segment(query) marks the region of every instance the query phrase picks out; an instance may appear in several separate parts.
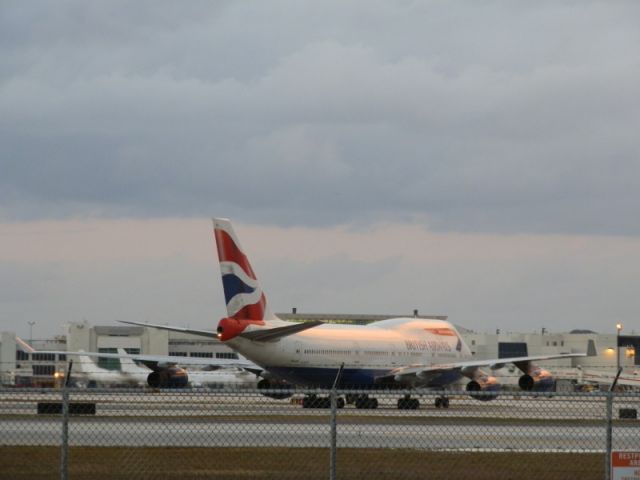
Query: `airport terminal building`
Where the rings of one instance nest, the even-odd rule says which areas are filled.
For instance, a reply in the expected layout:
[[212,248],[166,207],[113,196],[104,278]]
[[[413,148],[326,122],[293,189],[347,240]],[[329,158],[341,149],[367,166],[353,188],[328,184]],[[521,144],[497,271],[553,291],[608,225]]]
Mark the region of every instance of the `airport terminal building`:
[[[552,360],[540,364],[562,372],[569,378],[580,380],[580,369],[585,368],[613,371],[618,363],[626,368],[633,368],[640,365],[640,336],[634,335],[605,334],[582,330],[565,333],[548,332],[544,327],[534,333],[518,333],[512,332],[478,333],[460,326],[456,327],[476,358],[505,358],[529,355],[545,355],[586,352],[589,342],[595,347],[595,355],[590,357]],[[84,351],[115,353],[117,348],[124,348],[128,353],[168,355],[220,359],[237,358],[237,354],[217,339],[138,326],[93,326],[86,321],[67,324],[67,334],[44,340],[30,340],[31,345],[35,350]],[[0,380],[2,384],[13,385],[54,386],[59,384],[67,367],[67,359],[65,354],[31,353],[27,345],[10,332],[1,332],[0,337]],[[326,322],[365,324],[402,315],[304,314],[298,314],[295,309],[290,313],[277,315],[283,319],[301,322],[319,320]],[[117,370],[120,366],[119,360],[102,358],[97,362],[100,367]],[[435,319],[447,319],[441,315],[420,316],[420,318]],[[498,374],[508,378],[511,372],[505,369]]]

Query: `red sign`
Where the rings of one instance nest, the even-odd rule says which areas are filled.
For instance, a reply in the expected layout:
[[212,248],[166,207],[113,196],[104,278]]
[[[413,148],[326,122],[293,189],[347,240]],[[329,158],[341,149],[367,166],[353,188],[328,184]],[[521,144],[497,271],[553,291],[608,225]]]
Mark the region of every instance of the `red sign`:
[[622,451],[613,451],[611,459],[611,476],[612,480],[640,480],[640,452]]

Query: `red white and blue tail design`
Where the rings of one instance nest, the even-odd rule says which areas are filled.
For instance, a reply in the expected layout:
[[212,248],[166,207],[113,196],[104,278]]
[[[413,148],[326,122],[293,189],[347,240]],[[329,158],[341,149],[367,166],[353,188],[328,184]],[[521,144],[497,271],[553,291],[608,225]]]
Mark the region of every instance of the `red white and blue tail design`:
[[215,237],[221,272],[228,317],[238,320],[246,320],[253,324],[264,325],[264,320],[276,319],[269,309],[266,299],[248,259],[244,253],[236,236],[230,221],[222,218],[214,218],[213,221]]
[[267,301],[247,257],[244,253],[228,219],[213,218],[214,232],[219,259],[228,317],[221,319],[218,324],[217,331],[217,337],[224,342],[240,337],[252,342],[270,341],[321,325],[319,321],[298,323],[287,322],[280,319],[272,313],[268,306]]

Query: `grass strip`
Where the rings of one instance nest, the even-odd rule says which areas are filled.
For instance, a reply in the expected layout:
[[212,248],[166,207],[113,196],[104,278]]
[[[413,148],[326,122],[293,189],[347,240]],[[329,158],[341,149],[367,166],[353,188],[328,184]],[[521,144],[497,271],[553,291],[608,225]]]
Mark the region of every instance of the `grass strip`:
[[[69,476],[75,480],[88,480],[146,478],[174,480],[207,479],[239,480],[244,479],[328,479],[329,449],[309,448],[130,448],[71,447],[69,461]],[[604,458],[603,454],[553,453],[482,453],[428,452],[405,449],[339,449],[337,457],[337,471],[339,480],[380,478],[387,479],[413,479],[448,480],[452,479],[497,480],[564,480],[578,477],[582,480],[602,479],[604,471]],[[52,447],[0,447],[0,470],[2,478],[39,480],[60,478],[60,449]]]

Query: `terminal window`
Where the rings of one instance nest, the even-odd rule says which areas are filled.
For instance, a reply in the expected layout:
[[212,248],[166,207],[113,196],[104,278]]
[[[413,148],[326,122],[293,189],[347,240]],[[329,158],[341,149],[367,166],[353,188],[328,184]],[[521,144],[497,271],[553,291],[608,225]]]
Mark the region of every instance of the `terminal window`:
[[55,372],[55,365],[33,365],[32,367],[32,371],[34,376],[50,376],[54,374]]
[[511,358],[516,357],[527,356],[527,346],[526,342],[498,342],[498,358]]
[[45,353],[33,353],[32,356],[32,360],[37,361],[55,361],[55,354]]

